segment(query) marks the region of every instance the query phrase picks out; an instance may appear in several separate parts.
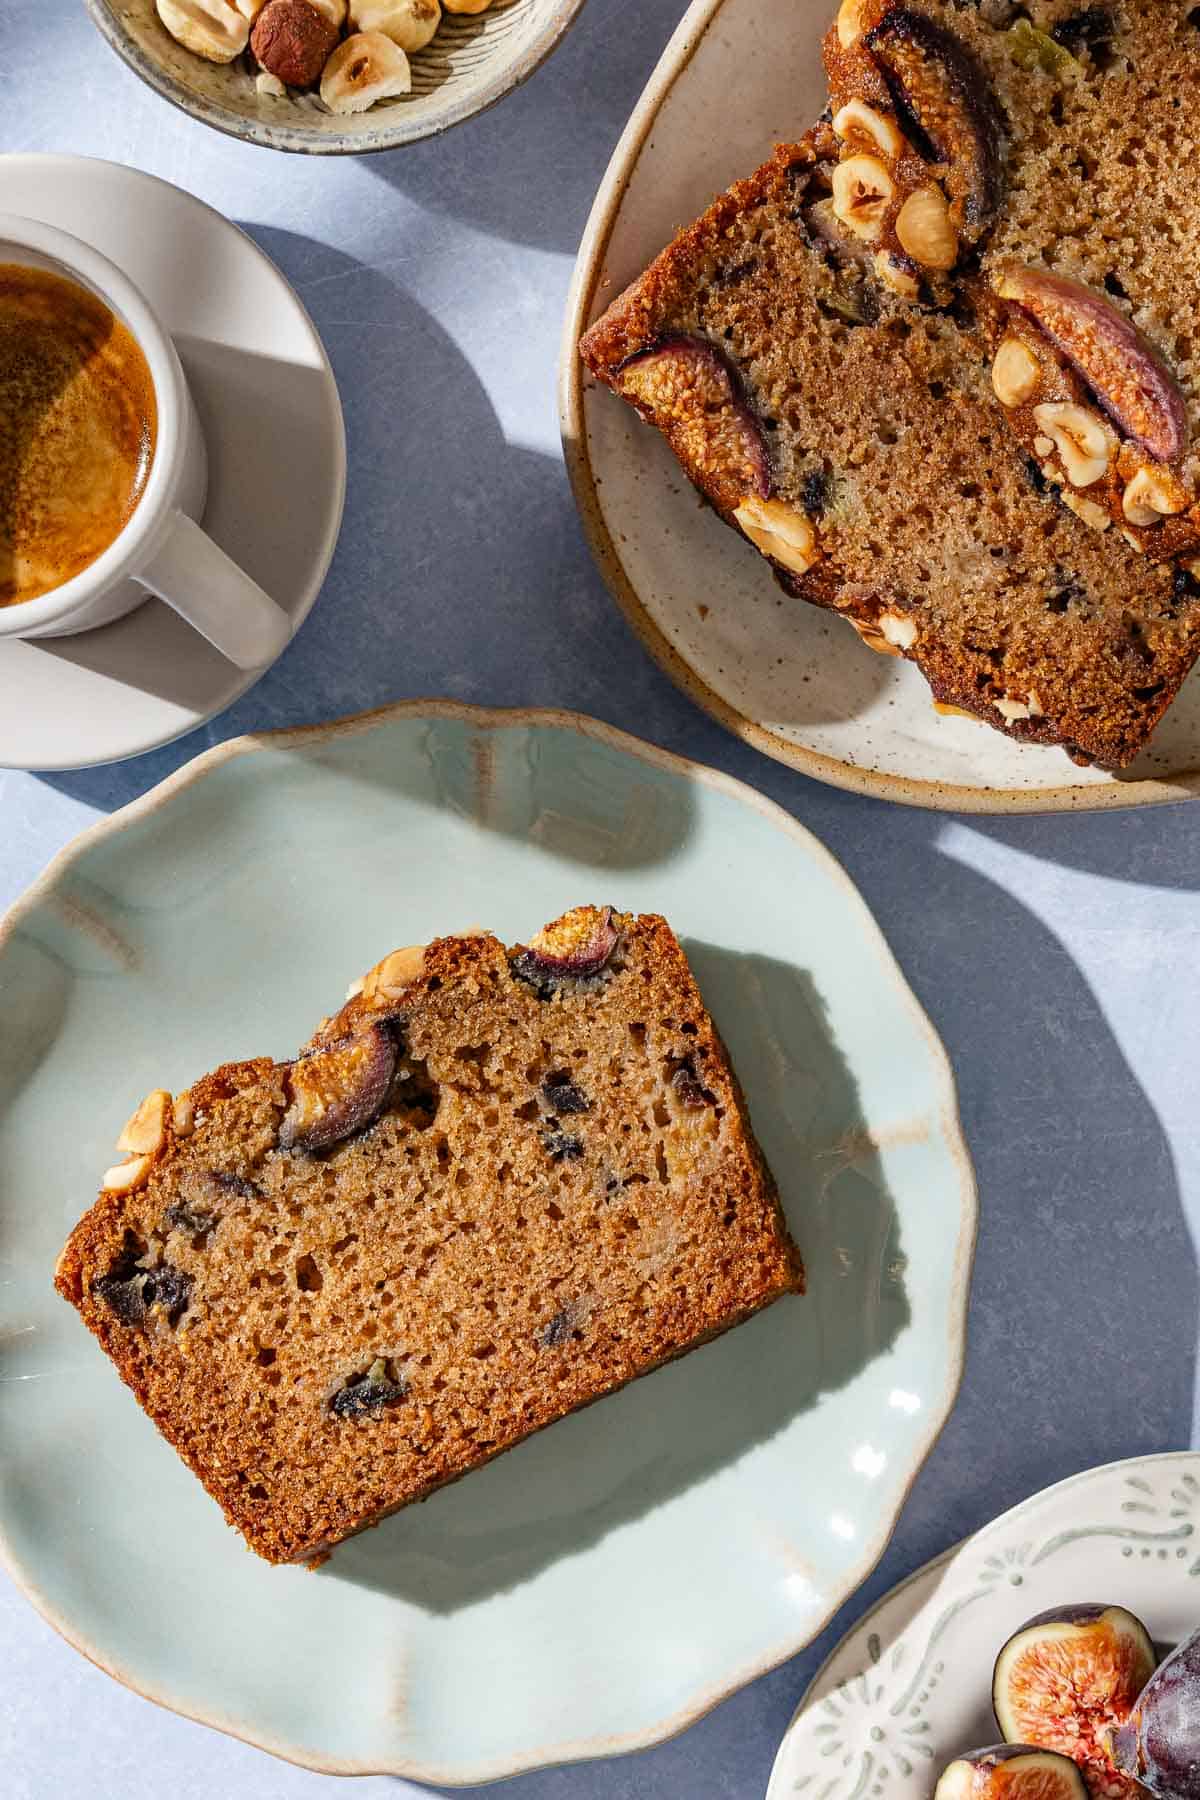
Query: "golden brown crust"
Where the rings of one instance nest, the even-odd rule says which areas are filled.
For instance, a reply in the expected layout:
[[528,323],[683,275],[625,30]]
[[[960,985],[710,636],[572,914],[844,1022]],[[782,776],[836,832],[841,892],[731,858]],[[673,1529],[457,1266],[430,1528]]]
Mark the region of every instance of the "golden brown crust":
[[617,948],[599,971],[564,979],[486,936],[438,939],[400,993],[367,983],[309,1042],[306,1060],[383,1029],[398,1046],[395,1079],[374,1122],[319,1152],[280,1148],[281,1127],[295,1105],[297,1064],[231,1063],[193,1084],[143,1185],[125,1194],[104,1193],[72,1233],[55,1277],[143,1406],[257,1552],[272,1561],[313,1560],[339,1540],[477,1466],[534,1431],[717,1334],[804,1281],[732,1069],[671,929],[657,916],[615,915]]

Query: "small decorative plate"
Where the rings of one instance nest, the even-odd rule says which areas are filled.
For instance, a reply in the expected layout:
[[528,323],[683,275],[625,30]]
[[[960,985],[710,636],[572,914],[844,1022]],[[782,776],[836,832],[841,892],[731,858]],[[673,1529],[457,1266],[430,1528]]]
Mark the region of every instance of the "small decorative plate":
[[911,1576],[858,1622],[818,1673],[787,1730],[773,1770],[766,1800],[927,1800],[943,1767],[961,1753],[1000,1740],[990,1701],[992,1667],[1002,1645],[1028,1618],[1061,1605],[1093,1602],[1122,1604],[1142,1620],[1157,1644],[1174,1645],[1200,1623],[1200,1452],[1189,1451],[1117,1462],[1068,1479],[1016,1506],[956,1549]]
[[335,115],[323,108],[314,94],[292,93],[280,98],[260,95],[245,57],[225,66],[208,62],[175,42],[159,20],[154,0],[85,0],[89,15],[108,44],[148,86],[190,116],[231,136],[278,150],[329,155],[388,150],[435,135],[489,108],[528,78],[557,45],[581,9],[584,0],[493,0],[487,11],[476,14],[444,13],[432,43],[411,57],[412,93],[351,116]]
[[1187,683],[1146,752],[1123,775],[1075,767],[1060,749],[1019,745],[979,722],[935,714],[927,685],[913,664],[869,652],[837,616],[783,596],[765,564],[699,500],[657,432],[642,425],[630,407],[586,378],[576,347],[583,330],[716,193],[766,160],[775,142],[797,139],[827,104],[819,45],[834,10],[833,0],[693,0],[636,107],[603,179],[582,241],[567,309],[560,364],[560,418],[566,461],[586,531],[605,579],[647,649],[690,696],[737,734],[778,760],[840,787],[912,804],[985,813],[1061,811],[1157,803],[1200,793],[1200,674]]
[[[546,1763],[637,1748],[670,1734],[813,1638],[876,1561],[959,1384],[976,1203],[946,1058],[864,905],[838,865],[791,817],[739,784],[573,715],[499,713],[421,701],[330,726],[239,741],[211,751],[66,850],[7,920],[0,942],[0,1553],[40,1611],[98,1664],[159,1702],[319,1770],[477,1783]],[[811,1277],[807,1299],[785,1299],[725,1337],[550,1430],[339,1550],[318,1574],[259,1563],[142,1414],[50,1281],[60,1243],[93,1196],[119,1123],[150,1086],[176,1087],[233,1055],[291,1053],[361,972],[393,946],[484,921],[511,941],[589,897],[667,914],[678,930],[738,1069]]]

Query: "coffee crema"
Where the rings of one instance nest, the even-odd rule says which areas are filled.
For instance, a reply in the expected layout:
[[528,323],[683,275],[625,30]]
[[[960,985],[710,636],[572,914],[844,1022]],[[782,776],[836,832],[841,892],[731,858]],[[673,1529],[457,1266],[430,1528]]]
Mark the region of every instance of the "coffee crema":
[[142,496],[152,464],[157,432],[157,413],[153,383],[146,359],[130,332],[101,300],[73,280],[43,269],[0,262],[0,606],[19,604],[51,591],[90,566],[119,535]]

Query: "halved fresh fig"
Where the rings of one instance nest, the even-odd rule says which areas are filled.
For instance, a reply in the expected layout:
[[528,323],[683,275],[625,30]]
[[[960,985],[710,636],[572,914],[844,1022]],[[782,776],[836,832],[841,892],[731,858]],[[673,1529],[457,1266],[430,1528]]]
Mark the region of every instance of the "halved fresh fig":
[[511,961],[513,974],[537,988],[551,991],[564,980],[575,981],[595,977],[603,971],[617,945],[619,935],[613,907],[582,906],[573,909],[543,928]]
[[677,334],[662,338],[624,363],[615,376],[620,393],[632,402],[639,414],[662,432],[694,484],[723,512],[730,513],[748,493],[767,499],[772,487],[770,460],[764,435],[745,398],[739,377],[716,346],[703,337]]
[[329,1147],[370,1124],[383,1105],[395,1071],[397,1052],[394,1038],[384,1024],[372,1024],[359,1034],[335,1042],[299,1059],[289,1070],[291,1104],[280,1125],[279,1146],[313,1151]]
[[889,11],[865,40],[891,91],[903,123],[911,119],[916,147],[946,168],[945,186],[960,215],[954,220],[966,241],[975,243],[999,206],[1004,187],[1003,122],[986,74],[955,36],[923,13],[902,7]]
[[996,285],[1000,297],[1025,311],[1086,382],[1119,429],[1161,463],[1176,461],[1186,447],[1188,432],[1186,405],[1177,381],[1156,350],[1108,297],[1073,279],[1035,266],[1010,265],[1001,272]]
[[1109,1748],[1116,1766],[1150,1792],[1167,1800],[1200,1800],[1200,1629],[1177,1648],[1152,1675],[1127,1719],[1113,1731]]
[[934,1790],[934,1800],[1088,1800],[1087,1789],[1077,1764],[1061,1754],[1024,1745],[1007,1744],[970,1752],[948,1765]]
[[1095,1604],[1060,1608],[1034,1617],[1001,1648],[993,1676],[993,1706],[1004,1739],[1061,1753],[1079,1765],[1094,1800],[1135,1800],[1137,1786],[1118,1773],[1107,1748],[1109,1732],[1124,1724],[1155,1667],[1155,1653],[1147,1631],[1137,1618],[1121,1607]]

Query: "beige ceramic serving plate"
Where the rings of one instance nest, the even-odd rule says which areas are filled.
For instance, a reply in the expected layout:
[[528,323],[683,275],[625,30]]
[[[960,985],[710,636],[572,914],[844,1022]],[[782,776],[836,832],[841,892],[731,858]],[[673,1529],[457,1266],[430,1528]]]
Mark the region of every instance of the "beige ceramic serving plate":
[[606,579],[645,646],[688,693],[736,733],[773,757],[834,785],[907,803],[980,812],[1060,811],[1161,803],[1200,792],[1200,677],[1193,676],[1145,755],[1123,776],[1073,766],[1060,750],[1020,746],[979,723],[935,714],[925,682],[913,666],[867,651],[840,620],[781,594],[765,565],[699,501],[661,440],[622,403],[584,378],[575,347],[583,329],[713,195],[765,159],[774,142],[798,137],[826,104],[818,44],[832,12],[832,0],[693,0],[635,109],[602,183],[583,239],[568,305],[561,368],[561,422],[567,464],[589,538]]

